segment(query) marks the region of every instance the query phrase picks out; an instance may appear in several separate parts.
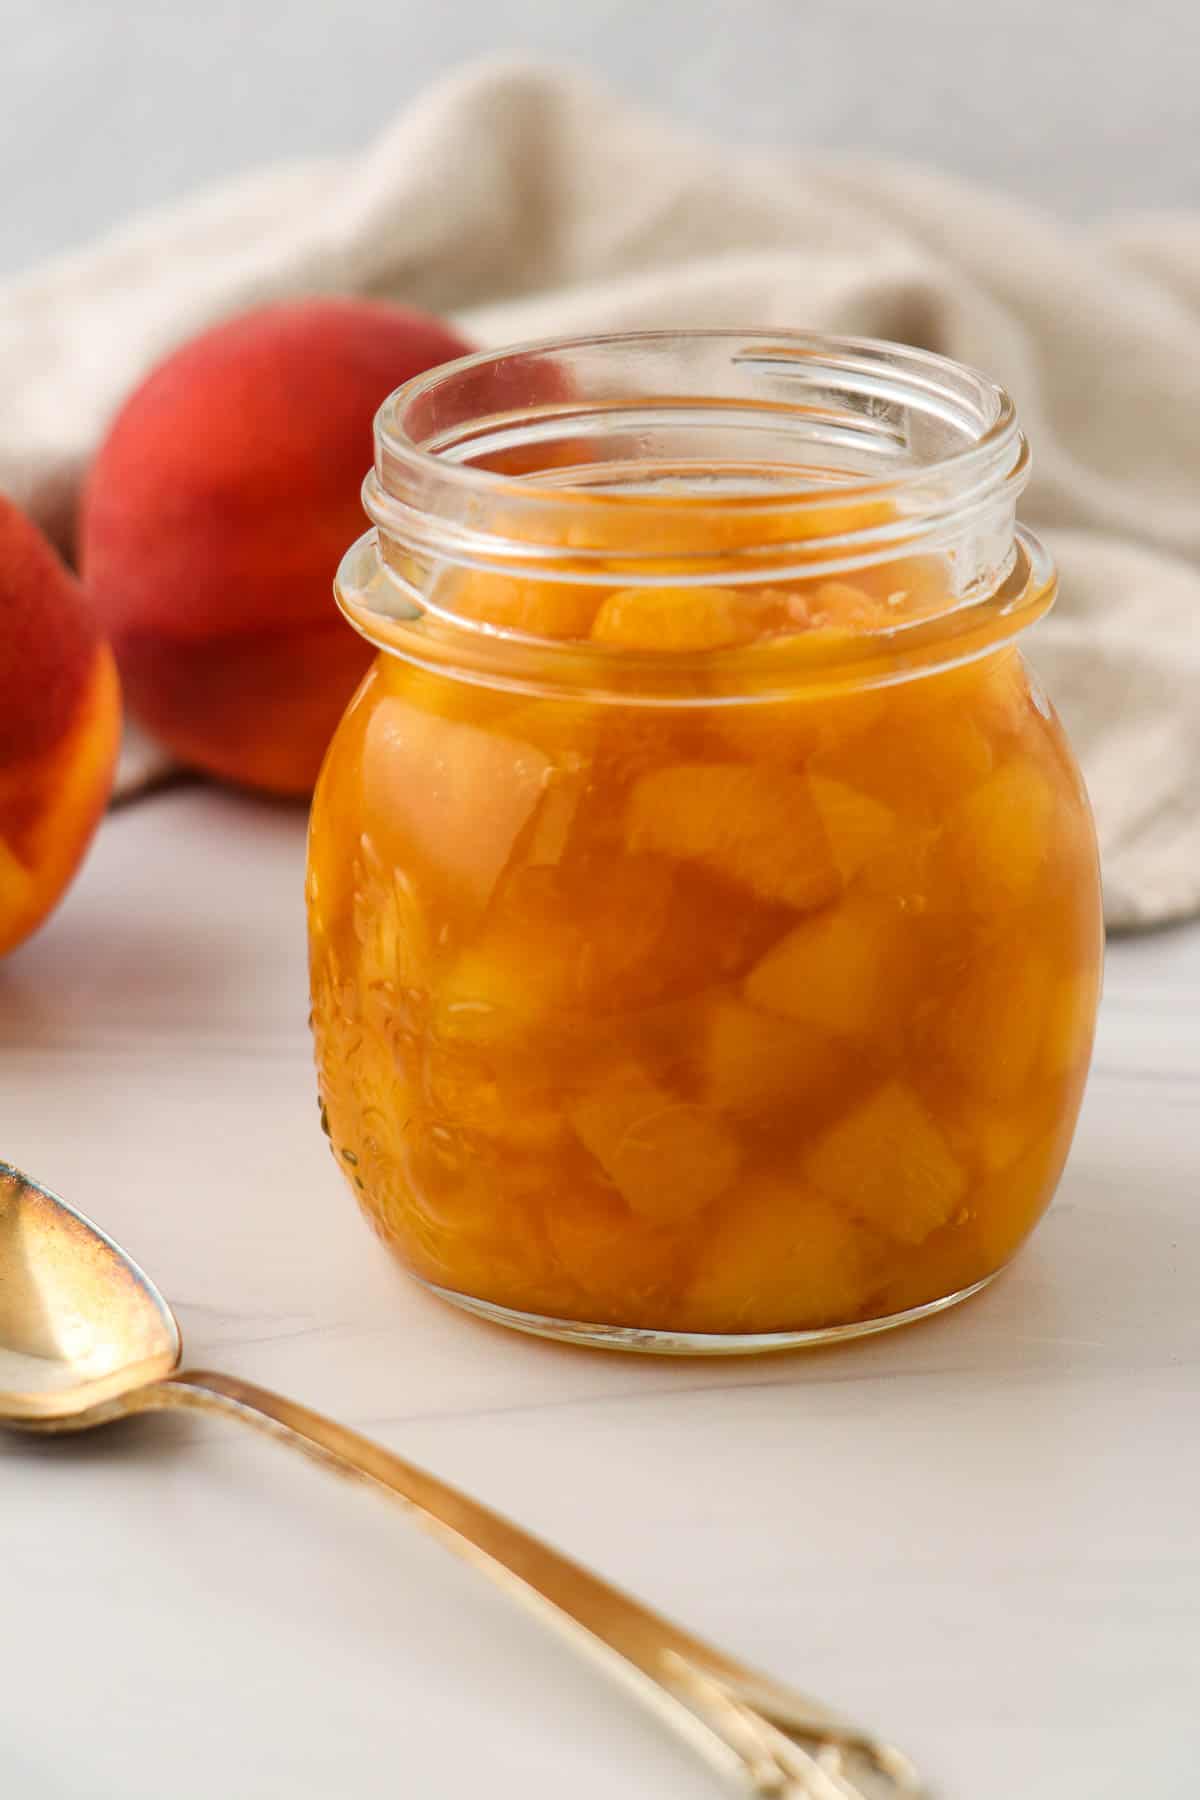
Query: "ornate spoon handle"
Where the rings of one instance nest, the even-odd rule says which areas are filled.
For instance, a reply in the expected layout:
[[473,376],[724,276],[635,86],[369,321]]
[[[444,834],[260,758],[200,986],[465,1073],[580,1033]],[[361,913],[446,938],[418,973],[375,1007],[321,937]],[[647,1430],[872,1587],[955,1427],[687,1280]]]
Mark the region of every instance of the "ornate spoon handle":
[[799,1800],[883,1800],[925,1793],[913,1769],[897,1751],[766,1676],[753,1671],[666,1620],[478,1502],[353,1431],[285,1398],[232,1376],[186,1370],[127,1395],[112,1408],[119,1412],[184,1408],[230,1415],[300,1449],[329,1468],[373,1484],[400,1501],[433,1536],[625,1683],[725,1776],[752,1794]]

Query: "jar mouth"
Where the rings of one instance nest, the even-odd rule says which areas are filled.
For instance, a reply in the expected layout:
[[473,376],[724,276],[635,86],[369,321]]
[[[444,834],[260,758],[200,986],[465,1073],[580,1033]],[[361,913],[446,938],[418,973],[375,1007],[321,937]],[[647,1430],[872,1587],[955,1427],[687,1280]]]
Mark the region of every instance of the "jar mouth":
[[[365,508],[376,528],[347,555],[335,584],[339,602],[356,628],[380,646],[473,679],[529,685],[522,658],[540,657],[538,684],[682,694],[711,688],[718,663],[733,683],[750,680],[759,647],[690,658],[529,634],[456,611],[454,584],[465,570],[519,582],[601,587],[764,587],[826,580],[928,554],[952,571],[945,606],[931,616],[847,634],[798,634],[789,682],[829,678],[834,661],[859,680],[896,679],[918,658],[958,661],[1013,635],[1052,602],[1053,578],[1037,543],[1015,532],[1016,501],[1028,478],[1030,456],[1008,393],[980,373],[934,353],[872,339],[787,331],[688,330],[549,339],[462,358],[416,377],[390,395],[375,417],[375,463],[363,486]],[[791,652],[776,644],[773,661],[781,671]]]
[[[458,359],[415,378],[391,394],[377,413],[375,465],[364,486],[365,508],[380,532],[471,566],[607,584],[627,571],[639,581],[676,584],[738,578],[783,579],[797,562],[832,574],[897,555],[899,546],[922,548],[951,526],[958,535],[980,509],[1001,500],[1012,510],[1028,476],[1029,455],[1009,394],[986,376],[933,353],[870,339],[788,331],[690,330],[551,339]],[[697,517],[715,505],[738,518],[737,544],[714,552],[695,548]],[[855,512],[872,501],[891,514],[862,524]],[[786,534],[792,522],[803,528],[797,543]],[[703,478],[717,463],[720,484]]]

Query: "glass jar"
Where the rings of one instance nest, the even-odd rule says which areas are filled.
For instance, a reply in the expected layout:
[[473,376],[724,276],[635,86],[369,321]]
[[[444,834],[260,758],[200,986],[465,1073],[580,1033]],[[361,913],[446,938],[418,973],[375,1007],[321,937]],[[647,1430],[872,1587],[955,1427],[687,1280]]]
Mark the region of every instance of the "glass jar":
[[313,803],[308,874],[313,1009],[324,1126],[365,1212],[408,1269],[442,1296],[490,1318],[547,1335],[653,1351],[743,1352],[845,1337],[910,1321],[973,1294],[1003,1267],[1051,1200],[1071,1139],[1088,1065],[1103,951],[1097,856],[1088,802],[1062,729],[1014,645],[1054,598],[1049,560],[1014,518],[1029,459],[1008,396],[984,378],[938,357],[886,344],[788,334],[694,332],[553,343],[451,363],[400,388],[381,409],[364,500],[375,527],[349,551],[337,576],[341,607],[380,652],[330,747]]

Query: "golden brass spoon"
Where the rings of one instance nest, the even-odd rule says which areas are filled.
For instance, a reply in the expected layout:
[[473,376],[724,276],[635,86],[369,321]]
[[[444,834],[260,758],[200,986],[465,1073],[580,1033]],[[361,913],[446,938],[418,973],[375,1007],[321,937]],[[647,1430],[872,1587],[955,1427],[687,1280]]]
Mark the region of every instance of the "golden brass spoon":
[[42,1433],[80,1430],[139,1412],[180,1408],[216,1412],[244,1421],[340,1472],[370,1482],[401,1501],[431,1534],[628,1685],[718,1769],[752,1794],[787,1800],[885,1800],[924,1793],[914,1770],[899,1753],[814,1703],[691,1636],[480,1504],[341,1425],[236,1377],[179,1369],[182,1339],[169,1307],[142,1271],[101,1231],[60,1199],[6,1163],[0,1163],[0,1425]]

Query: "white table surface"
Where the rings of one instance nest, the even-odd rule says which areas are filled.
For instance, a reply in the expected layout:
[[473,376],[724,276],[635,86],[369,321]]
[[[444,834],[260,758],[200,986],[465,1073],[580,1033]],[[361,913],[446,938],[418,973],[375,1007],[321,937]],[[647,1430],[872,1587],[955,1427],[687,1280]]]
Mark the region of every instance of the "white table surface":
[[[972,1304],[925,1326],[834,1353],[725,1365],[647,1361],[554,1347],[494,1331],[441,1307],[400,1276],[358,1218],[319,1133],[306,1028],[301,895],[303,824],[297,812],[195,788],[162,795],[110,818],[69,900],[42,935],[0,966],[0,1150],[89,1210],[141,1259],[177,1305],[192,1361],[237,1371],[332,1412],[488,1499],[682,1620],[902,1739],[952,1800],[1195,1800],[1200,1613],[1200,1230],[1200,928],[1115,945],[1086,1112],[1058,1204],[1014,1271]],[[614,1800],[658,1800],[717,1792],[690,1754],[379,1501],[220,1421],[146,1419],[84,1440],[0,1442],[0,1792],[6,1800],[344,1800]]]

